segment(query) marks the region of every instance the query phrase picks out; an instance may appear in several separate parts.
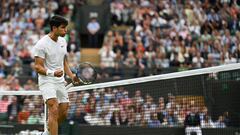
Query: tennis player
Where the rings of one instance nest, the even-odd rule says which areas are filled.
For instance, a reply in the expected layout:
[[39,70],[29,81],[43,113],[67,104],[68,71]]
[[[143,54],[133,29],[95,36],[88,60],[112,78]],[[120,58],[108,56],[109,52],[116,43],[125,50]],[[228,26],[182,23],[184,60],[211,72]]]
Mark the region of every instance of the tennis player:
[[51,30],[50,33],[42,37],[37,43],[34,47],[34,51],[33,51],[35,62],[35,69],[39,76],[38,77],[39,88],[42,94],[44,100],[47,105],[48,109],[48,131],[44,131],[43,135],[58,135],[58,127],[61,122],[66,119],[69,106],[69,101],[67,92],[65,88],[65,81],[64,76],[65,72],[74,82],[79,82],[76,76],[72,72],[69,67],[66,56],[67,52],[67,42],[63,37],[66,35],[68,22],[65,18],[57,15],[50,18],[50,26]]

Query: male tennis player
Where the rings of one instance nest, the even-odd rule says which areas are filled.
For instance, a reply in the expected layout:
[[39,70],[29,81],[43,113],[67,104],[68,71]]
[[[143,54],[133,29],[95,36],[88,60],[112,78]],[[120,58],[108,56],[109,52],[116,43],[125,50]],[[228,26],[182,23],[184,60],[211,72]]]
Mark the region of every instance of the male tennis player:
[[72,72],[69,67],[66,56],[67,52],[67,42],[63,37],[66,35],[68,22],[65,18],[57,15],[50,18],[50,26],[51,30],[50,33],[41,38],[34,47],[35,69],[39,76],[38,78],[39,88],[42,94],[44,100],[47,105],[48,109],[48,131],[44,131],[43,135],[58,135],[58,125],[66,118],[69,105],[69,101],[67,92],[65,89],[65,85],[64,72],[75,82],[79,82],[76,76]]

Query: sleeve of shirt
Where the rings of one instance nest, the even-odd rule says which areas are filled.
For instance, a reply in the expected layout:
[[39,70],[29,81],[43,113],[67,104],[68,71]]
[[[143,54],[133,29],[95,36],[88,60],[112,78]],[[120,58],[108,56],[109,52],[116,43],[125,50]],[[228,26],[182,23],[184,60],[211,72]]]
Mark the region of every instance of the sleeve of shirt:
[[37,44],[34,48],[33,50],[33,54],[36,58],[36,56],[39,57],[46,59],[45,58],[45,52],[43,47],[41,46],[39,45],[41,44]]

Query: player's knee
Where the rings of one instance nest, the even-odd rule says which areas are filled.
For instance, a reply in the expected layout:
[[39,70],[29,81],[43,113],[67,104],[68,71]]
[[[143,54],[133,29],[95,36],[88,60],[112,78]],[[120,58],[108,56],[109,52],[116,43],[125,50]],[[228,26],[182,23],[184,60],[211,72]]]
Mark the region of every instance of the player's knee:
[[58,111],[58,104],[53,102],[54,103],[50,103],[48,104],[49,112],[49,116],[53,119],[58,119],[58,114],[59,116]]
[[51,118],[57,120],[58,118],[58,110],[57,106],[53,106],[53,107],[49,109],[49,116],[51,116]]

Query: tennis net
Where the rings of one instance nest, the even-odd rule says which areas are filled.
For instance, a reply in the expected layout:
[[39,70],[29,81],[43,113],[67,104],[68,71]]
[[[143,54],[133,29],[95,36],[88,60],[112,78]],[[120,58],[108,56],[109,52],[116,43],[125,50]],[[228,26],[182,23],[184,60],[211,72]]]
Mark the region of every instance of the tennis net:
[[[152,128],[182,128],[189,124],[186,119],[187,115],[193,112],[199,114],[200,122],[199,124],[202,129],[207,129],[212,128],[217,130],[219,135],[225,131],[219,132],[220,130],[240,127],[240,110],[239,106],[240,102],[240,82],[240,64],[230,64],[221,66],[199,69],[179,72],[152,76],[130,79],[96,84],[73,87],[69,90],[70,107],[69,109],[67,122],[76,125],[85,125],[94,127],[99,126],[116,127],[126,127],[139,128],[143,127]],[[29,111],[29,106],[23,108],[30,112],[29,117],[33,114],[39,115],[40,119],[44,119],[44,115],[40,115],[44,109],[43,105],[38,102],[42,102],[39,91],[1,91],[0,95],[11,97],[17,96],[23,99],[29,99],[37,103],[32,103],[32,107],[40,109],[36,112],[34,109]],[[101,134],[100,129],[95,131],[97,134]],[[44,120],[39,120],[40,125]],[[74,132],[78,132],[76,127]],[[68,129],[69,132],[74,129]],[[22,124],[27,123],[27,121],[22,123]],[[23,101],[23,106],[25,105]]]

